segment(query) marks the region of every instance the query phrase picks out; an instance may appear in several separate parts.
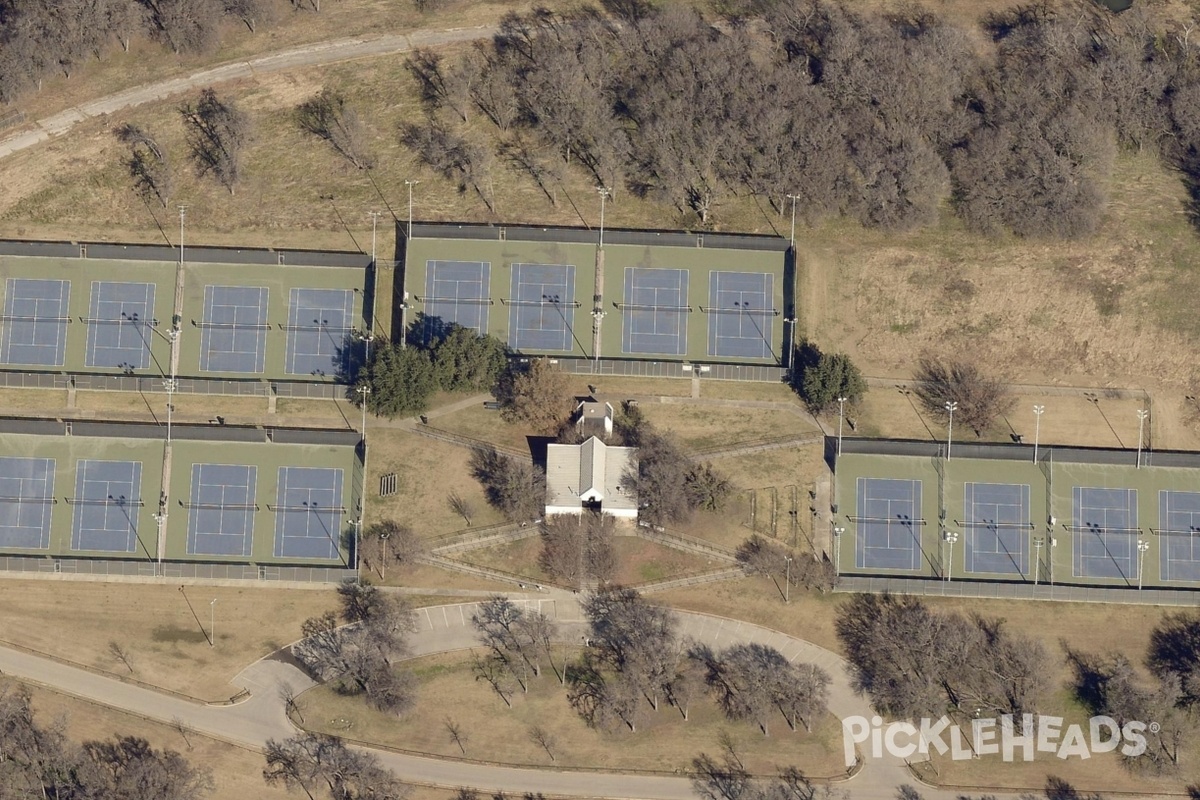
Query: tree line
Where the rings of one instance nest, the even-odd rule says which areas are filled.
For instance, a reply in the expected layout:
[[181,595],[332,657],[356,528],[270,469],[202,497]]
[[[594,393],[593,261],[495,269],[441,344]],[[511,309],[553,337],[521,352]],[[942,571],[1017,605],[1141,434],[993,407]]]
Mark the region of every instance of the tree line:
[[972,230],[1054,238],[1086,235],[1094,229],[1104,207],[1104,188],[1116,148],[1155,149],[1193,185],[1200,172],[1200,57],[1187,41],[1190,30],[1147,3],[1115,16],[1089,3],[1034,3],[989,14],[979,22],[986,42],[919,5],[883,12],[859,10],[843,0],[718,0],[715,17],[681,5],[607,2],[608,13],[590,7],[560,12],[540,8],[506,17],[494,39],[455,59],[420,50],[407,62],[426,104],[426,119],[405,124],[400,137],[426,164],[491,205],[489,173],[497,158],[528,175],[555,202],[564,169],[577,164],[601,185],[669,203],[691,222],[716,226],[723,202],[746,195],[782,215],[794,200],[798,216],[809,221],[840,215],[870,227],[904,230],[930,224],[946,202]]
[[736,645],[721,652],[680,637],[676,617],[669,609],[649,603],[634,589],[608,586],[588,595],[582,606],[587,622],[586,649],[575,662],[553,660],[560,633],[555,623],[540,613],[522,608],[501,595],[482,602],[471,621],[488,655],[476,656],[473,667],[477,680],[484,680],[508,706],[513,692],[528,692],[531,681],[542,677],[544,663],[567,689],[567,701],[589,724],[606,729],[625,729],[635,733],[647,714],[671,706],[687,722],[692,702],[708,693],[730,720],[748,720],[768,736],[774,719],[781,717],[791,730],[810,730],[813,721],[826,709],[829,675],[813,664],[793,664],[774,648],[756,644]]
[[141,737],[116,735],[112,739],[73,742],[66,736],[63,719],[46,726],[38,720],[32,707],[30,693],[23,687],[0,688],[0,796],[18,798],[58,798],[62,800],[202,800],[212,794],[214,786],[210,769],[192,764],[178,752],[168,749],[157,750]]
[[[933,610],[917,597],[855,595],[838,613],[835,630],[850,663],[855,687],[867,695],[877,710],[895,719],[937,719],[945,715],[964,725],[973,718],[1043,713],[1054,689],[1046,678],[1051,668],[1051,657],[1037,640],[1011,632],[1002,619]],[[1156,722],[1145,734],[1149,746],[1143,755],[1122,758],[1125,767],[1138,773],[1171,774],[1181,770],[1185,744],[1200,731],[1198,693],[1200,674],[1200,613],[1184,612],[1166,615],[1152,630],[1142,672],[1125,652],[1087,653],[1073,649],[1067,641],[1060,642],[1071,677],[1067,688],[1085,710],[1112,717],[1121,727],[1128,721]]]

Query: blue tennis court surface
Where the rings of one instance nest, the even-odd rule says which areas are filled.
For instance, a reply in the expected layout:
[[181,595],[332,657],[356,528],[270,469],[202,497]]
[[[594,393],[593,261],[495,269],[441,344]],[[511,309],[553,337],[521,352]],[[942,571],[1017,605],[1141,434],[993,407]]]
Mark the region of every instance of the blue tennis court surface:
[[622,315],[622,352],[628,354],[687,355],[688,296],[689,272],[679,269],[629,267],[625,269]]
[[1029,569],[1030,513],[1030,485],[979,483],[967,482],[965,486],[964,499],[965,565],[966,572],[1024,575]]
[[290,294],[286,360],[286,373],[296,375],[338,375],[344,373],[350,349],[353,312],[353,292],[349,290],[329,289],[292,289]]
[[264,371],[266,343],[268,291],[266,287],[244,286],[222,286],[206,285],[204,295],[203,319],[199,324],[201,328],[200,371],[212,372],[260,373]]
[[1074,577],[1119,578],[1137,580],[1137,491],[1132,489],[1073,487]]
[[151,283],[94,281],[91,287],[91,299],[87,330],[86,365],[90,367],[108,367],[143,369],[150,365],[150,349],[153,332],[155,285]]
[[488,333],[488,315],[490,303],[490,263],[430,260],[426,266],[426,295],[418,299],[424,304],[425,324],[424,336],[427,341],[439,331],[453,324],[474,330],[481,335]]
[[571,351],[572,347],[575,309],[575,267],[571,265],[512,263],[511,296],[509,302],[509,345],[516,350]]
[[304,558],[330,560],[338,559],[342,517],[345,511],[342,505],[343,470],[331,468],[279,467],[275,512],[276,524],[274,552],[276,557]]
[[9,548],[46,549],[49,545],[51,518],[54,503],[53,490],[55,471],[55,459],[4,457],[0,459],[0,547]]
[[1200,492],[1159,490],[1159,518],[1158,541],[1160,552],[1161,579],[1169,581],[1200,581]]
[[748,358],[775,358],[772,346],[774,316],[778,315],[773,300],[773,275],[769,273],[714,271],[710,273],[709,305],[706,309],[708,316],[708,352],[709,356]]
[[856,564],[858,568],[869,569],[915,570],[920,568],[923,552],[921,547],[919,526],[925,522],[920,518],[922,484],[920,480],[857,478],[857,488],[856,547]]
[[71,550],[126,553],[135,551],[138,515],[141,505],[141,463],[127,461],[80,460],[77,462],[75,496],[71,501],[74,506]]
[[62,366],[64,362],[69,308],[70,281],[59,280],[22,279],[9,278],[6,283],[0,362],[36,366]]
[[252,553],[257,467],[250,465],[232,465],[197,463],[192,466],[187,543],[187,553],[193,555],[236,556],[248,556]]

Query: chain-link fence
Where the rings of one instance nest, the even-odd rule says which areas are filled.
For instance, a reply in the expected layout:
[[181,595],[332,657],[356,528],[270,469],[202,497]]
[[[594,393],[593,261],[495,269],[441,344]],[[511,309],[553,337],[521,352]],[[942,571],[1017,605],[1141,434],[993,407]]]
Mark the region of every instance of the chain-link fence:
[[336,583],[355,574],[354,570],[346,568],[192,562],[158,562],[129,560],[65,558],[26,556],[0,556],[0,571],[22,573],[179,578],[208,580],[281,581]]

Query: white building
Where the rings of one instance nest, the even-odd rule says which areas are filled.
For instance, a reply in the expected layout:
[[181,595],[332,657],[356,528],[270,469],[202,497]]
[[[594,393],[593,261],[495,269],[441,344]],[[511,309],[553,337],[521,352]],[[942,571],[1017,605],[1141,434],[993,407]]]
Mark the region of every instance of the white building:
[[585,511],[597,511],[620,518],[637,519],[637,494],[623,485],[625,472],[636,469],[636,448],[609,446],[593,435],[583,443],[578,445],[548,444],[546,473],[547,489],[546,515],[563,514],[581,515]]

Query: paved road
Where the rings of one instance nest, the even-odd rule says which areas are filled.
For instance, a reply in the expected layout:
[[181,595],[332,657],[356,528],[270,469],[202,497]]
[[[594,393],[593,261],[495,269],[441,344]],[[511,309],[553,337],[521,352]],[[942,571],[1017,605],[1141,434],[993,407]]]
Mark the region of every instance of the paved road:
[[70,108],[35,122],[33,127],[0,139],[0,159],[67,132],[75,125],[89,118],[156,101],[200,88],[227,81],[308,66],[317,66],[367,57],[402,53],[415,48],[482,39],[492,35],[497,29],[491,26],[445,30],[418,30],[410,33],[334,40],[309,44],[241,61],[224,64],[188,75],[132,88]]
[[[268,738],[285,738],[295,731],[285,714],[284,687],[297,694],[314,685],[310,679],[288,662],[269,658],[247,667],[233,681],[251,694],[249,699],[232,706],[203,706],[8,648],[0,648],[0,672],[61,690],[98,702],[169,723],[178,718],[202,733],[235,743],[261,748]],[[643,800],[695,800],[690,784],[685,778],[507,768],[376,751],[384,765],[406,780],[449,787],[472,786],[485,791],[513,793],[540,792],[550,796],[632,798]],[[748,641],[773,645],[791,660],[819,664],[832,675],[829,709],[838,716],[871,715],[867,702],[851,690],[845,663],[839,656],[815,645],[751,623],[688,612],[678,612],[680,634],[719,648]],[[412,637],[414,656],[465,649],[477,644],[469,622],[475,604],[459,604],[419,609],[417,633]],[[898,760],[870,761],[846,786],[855,800],[894,800],[896,785],[912,782]],[[551,598],[520,599],[559,621],[564,640],[578,641],[584,628],[573,595],[558,592]],[[954,794],[926,791],[928,800],[951,800]]]

